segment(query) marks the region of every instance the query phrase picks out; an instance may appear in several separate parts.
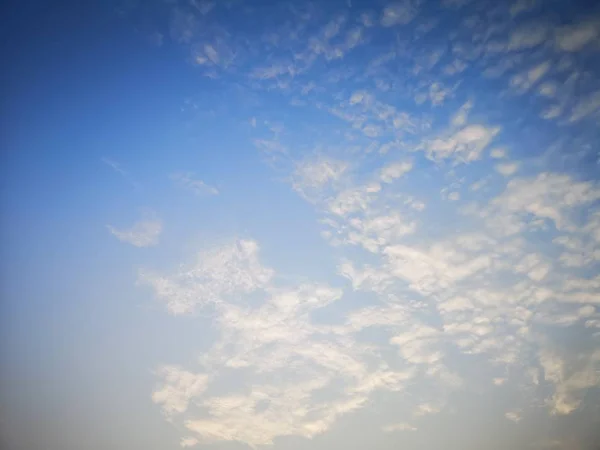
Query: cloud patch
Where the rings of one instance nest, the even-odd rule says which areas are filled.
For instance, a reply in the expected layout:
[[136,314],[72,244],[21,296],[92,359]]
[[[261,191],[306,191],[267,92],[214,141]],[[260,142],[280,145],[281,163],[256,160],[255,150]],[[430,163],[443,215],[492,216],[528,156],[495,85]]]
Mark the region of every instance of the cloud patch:
[[218,189],[205,183],[205,182],[199,179],[195,178],[194,174],[190,172],[179,172],[171,175],[171,179],[180,187],[189,191],[199,196],[214,195],[218,195],[219,193]]
[[153,213],[148,213],[146,217],[139,221],[129,228],[125,229],[119,229],[107,224],[107,227],[111,234],[121,241],[132,245],[136,247],[149,247],[157,245],[161,234],[163,230],[163,225],[161,220],[156,217]]
[[418,12],[420,1],[416,0],[401,0],[393,3],[385,7],[382,13],[380,22],[382,26],[387,27],[398,25],[404,25],[410,22],[414,19]]

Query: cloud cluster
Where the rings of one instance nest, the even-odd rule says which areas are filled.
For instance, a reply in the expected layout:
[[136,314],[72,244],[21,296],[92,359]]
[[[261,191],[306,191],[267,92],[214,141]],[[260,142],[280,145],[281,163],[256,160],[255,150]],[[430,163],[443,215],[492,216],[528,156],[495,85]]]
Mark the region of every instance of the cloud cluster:
[[139,276],[140,283],[151,286],[159,298],[166,302],[169,311],[173,314],[181,314],[193,312],[196,307],[201,307],[207,305],[219,305],[240,294],[251,293],[265,286],[273,275],[273,271],[261,265],[258,259],[259,248],[257,242],[250,240],[241,240],[221,248],[215,249],[199,254],[197,260],[189,265],[181,267],[175,274],[161,275],[150,271],[142,270]]

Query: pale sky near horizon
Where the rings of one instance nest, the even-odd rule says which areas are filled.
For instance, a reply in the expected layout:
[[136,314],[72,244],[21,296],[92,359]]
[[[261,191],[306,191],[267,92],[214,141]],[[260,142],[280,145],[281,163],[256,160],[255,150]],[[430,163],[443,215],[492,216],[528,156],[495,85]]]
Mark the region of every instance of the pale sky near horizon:
[[600,11],[593,1],[523,0],[501,2],[473,0],[326,1],[203,1],[199,0],[37,1],[12,2],[2,15],[2,137],[0,315],[0,448],[11,450],[307,449],[596,450],[600,447]]

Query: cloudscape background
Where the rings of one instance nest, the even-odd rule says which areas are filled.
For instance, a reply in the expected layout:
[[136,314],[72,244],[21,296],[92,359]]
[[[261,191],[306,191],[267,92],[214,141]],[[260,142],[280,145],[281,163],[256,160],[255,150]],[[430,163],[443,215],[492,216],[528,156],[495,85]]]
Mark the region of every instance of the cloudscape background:
[[180,0],[56,2],[14,1],[3,13],[0,368],[0,446],[4,449],[338,449],[599,449],[600,440],[600,9],[593,2],[545,0],[487,1],[472,0],[326,1],[222,1]]

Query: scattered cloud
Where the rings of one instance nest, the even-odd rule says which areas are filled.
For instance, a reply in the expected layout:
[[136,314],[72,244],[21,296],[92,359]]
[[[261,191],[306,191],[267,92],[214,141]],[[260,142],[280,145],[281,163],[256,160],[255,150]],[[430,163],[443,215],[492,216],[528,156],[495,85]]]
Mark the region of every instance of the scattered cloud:
[[600,35],[598,24],[600,19],[596,19],[583,22],[578,24],[565,26],[558,29],[556,33],[556,43],[559,49],[568,52],[575,52],[580,50],[592,42],[597,40]]
[[383,431],[390,433],[400,431],[417,431],[417,428],[407,423],[401,422],[402,423],[398,423],[384,426]]
[[503,148],[496,148],[491,150],[490,155],[492,158],[499,159],[506,157],[506,150]]
[[191,437],[184,437],[186,438],[182,438],[180,442],[180,446],[183,448],[192,447],[198,444],[200,444],[199,443],[198,439]]
[[518,170],[519,169],[519,165],[520,164],[512,162],[514,163],[505,163],[496,165],[495,168],[497,172],[504,176],[511,176],[515,174]]
[[420,2],[417,0],[402,0],[391,4],[383,9],[381,20],[381,26],[388,27],[398,25],[404,25],[412,21],[418,13],[418,9]]
[[212,186],[208,185],[204,182],[202,180],[194,178],[194,173],[175,173],[171,175],[171,179],[179,186],[192,192],[197,195],[215,195],[219,194],[218,189]]
[[528,90],[541,79],[543,78],[546,73],[550,70],[551,65],[549,61],[546,61],[531,68],[527,71],[523,73],[519,74],[513,76],[511,80],[511,86],[516,89],[517,92],[522,93]]
[[220,304],[229,296],[252,292],[263,287],[273,277],[273,271],[261,265],[258,259],[259,247],[254,240],[240,240],[233,243],[201,252],[195,262],[187,266],[180,267],[177,272],[164,276],[145,270],[140,271],[139,279],[140,283],[148,285],[152,288],[159,299],[165,301],[170,312],[175,315],[190,313],[197,307],[214,304]]
[[381,171],[380,180],[385,183],[390,183],[394,180],[401,177],[412,169],[413,165],[410,161],[404,161],[391,164],[383,168]]
[[600,199],[600,188],[589,182],[579,182],[566,175],[550,173],[543,173],[534,178],[528,178],[514,179],[509,182],[505,191],[491,202],[491,206],[497,211],[501,210],[513,225],[505,229],[506,232],[518,232],[524,227],[524,214],[530,214],[542,220],[549,220],[559,229],[570,230],[574,226],[570,217],[570,212],[576,207],[589,204]]
[[497,127],[488,128],[482,125],[477,125],[473,124],[465,127],[446,138],[438,138],[429,142],[427,146],[427,156],[434,160],[445,159],[452,157],[456,159],[468,162],[479,159],[483,150],[489,145],[501,129]]
[[520,422],[522,417],[521,416],[521,412],[517,410],[513,411],[512,411],[505,413],[505,417],[509,420],[516,423]]
[[[319,283],[275,271],[277,259],[264,263],[257,240],[237,239],[197,251],[196,257],[168,271],[142,268],[138,279],[174,315],[210,314],[216,337],[191,370],[170,364],[158,371],[159,385],[152,396],[168,418],[187,431],[181,447],[214,442],[242,442],[254,448],[271,444],[281,436],[314,437],[329,430],[338,419],[366,407],[380,393],[411,392],[403,398],[405,421],[377,423],[384,432],[421,432],[434,414],[461,413],[454,396],[487,388],[502,394],[527,393],[532,404],[544,406],[531,412],[562,416],[581,411],[588,390],[598,386],[599,355],[592,349],[565,350],[553,343],[553,331],[574,327],[591,340],[600,334],[599,294],[600,280],[593,276],[600,260],[600,216],[595,213],[600,194],[598,182],[568,169],[587,161],[594,148],[587,133],[577,131],[593,124],[600,110],[596,80],[581,62],[599,39],[591,21],[553,29],[551,17],[531,17],[539,1],[525,0],[499,5],[489,14],[480,14],[479,2],[444,1],[462,20],[437,23],[419,1],[405,0],[368,12],[354,5],[337,14],[324,14],[316,4],[305,9],[295,5],[262,37],[212,30],[203,19],[223,6],[216,4],[189,17],[182,13],[172,21],[174,39],[189,47],[197,69],[216,74],[231,73],[267,104],[279,97],[294,107],[284,111],[266,136],[257,118],[245,123],[259,152],[278,161],[273,171],[313,208],[323,246],[329,244],[336,274]],[[574,150],[557,156],[558,164],[548,168],[541,158],[525,165],[520,156],[538,156],[558,132]],[[172,176],[175,183],[200,195],[216,195],[218,191],[187,172]],[[525,406],[512,403],[496,413],[520,424]],[[345,56],[353,49],[365,52],[364,65]]]
[[574,106],[571,112],[569,119],[570,122],[576,122],[581,120],[593,114],[598,114],[600,111],[600,90],[590,94],[584,98],[578,101]]
[[582,401],[582,394],[587,388],[598,385],[600,378],[596,369],[600,360],[600,352],[596,351],[590,355],[583,354],[575,355],[571,358],[570,364],[555,352],[544,350],[540,356],[540,363],[544,371],[544,378],[549,382],[554,384],[556,389],[553,395],[548,401],[554,415],[563,415],[571,413],[579,407]]
[[[201,374],[194,374],[175,366],[165,366],[159,370],[159,375],[164,379],[164,384],[155,391],[152,396],[154,403],[160,404],[165,415],[170,416],[183,413],[186,411],[191,400],[195,397],[199,395],[205,390],[208,383],[208,376]],[[191,446],[189,438],[187,441],[188,445],[181,446]]]
[[147,213],[143,219],[137,222],[131,227],[127,229],[119,229],[109,225],[107,227],[111,234],[121,241],[125,242],[137,247],[148,247],[157,245],[163,229],[162,221],[157,218],[153,213]]
[[526,23],[516,29],[510,34],[508,46],[509,50],[517,51],[529,49],[533,48],[543,43],[547,38],[549,31],[549,29],[547,25],[543,23]]
[[349,164],[342,161],[325,158],[320,158],[313,161],[303,161],[296,166],[295,175],[301,185],[303,186],[319,188],[330,182],[338,181],[349,168]]

